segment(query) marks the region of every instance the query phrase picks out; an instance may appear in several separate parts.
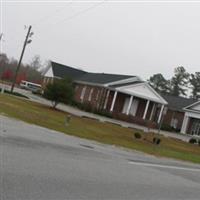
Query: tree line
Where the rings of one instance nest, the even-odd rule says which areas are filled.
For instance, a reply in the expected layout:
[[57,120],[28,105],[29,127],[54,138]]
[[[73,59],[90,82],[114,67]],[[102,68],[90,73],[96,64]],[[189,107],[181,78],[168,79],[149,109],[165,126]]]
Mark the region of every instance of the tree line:
[[[191,73],[191,74],[187,72],[183,66],[180,66],[176,68],[175,67],[173,76],[169,79],[167,79],[160,73],[154,74],[148,79],[148,83],[159,93],[164,94],[169,94],[175,96],[188,96],[187,91],[189,90],[191,93],[190,98],[196,99],[200,99],[200,72]],[[48,68],[49,62],[47,62],[44,64],[41,63],[40,55],[35,55],[32,59],[29,64],[21,64],[20,70],[17,77],[16,83],[19,84],[21,80],[25,80],[36,83],[41,84],[43,79],[43,75],[42,75],[46,68]],[[18,61],[13,58],[8,58],[5,53],[0,54],[0,80],[12,81],[15,73]]]
[[191,74],[187,72],[185,68],[182,66],[180,66],[174,69],[174,75],[168,80],[160,73],[155,74],[150,77],[148,81],[151,86],[158,92],[162,94],[169,94],[175,96],[188,96],[187,91],[189,90],[191,93],[189,98],[198,99],[200,98],[200,72],[191,73]]
[[[32,60],[27,64],[21,64],[19,72],[17,76],[16,83],[18,84],[23,80],[24,80],[40,84],[42,83],[42,78],[43,80],[42,74],[46,66],[46,64],[42,65],[40,57],[41,56],[37,55],[32,58]],[[13,80],[17,66],[18,62],[19,61],[13,58],[8,58],[8,57],[5,53],[1,53],[3,54],[0,54],[0,79],[5,81],[10,82]]]

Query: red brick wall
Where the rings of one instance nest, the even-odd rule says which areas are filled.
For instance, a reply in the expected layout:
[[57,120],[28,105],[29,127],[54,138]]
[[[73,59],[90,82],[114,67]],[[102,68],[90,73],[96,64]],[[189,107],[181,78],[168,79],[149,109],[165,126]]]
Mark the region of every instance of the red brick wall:
[[91,102],[90,100],[89,102],[87,97],[87,101],[86,99],[87,103],[90,103],[93,108],[98,108],[100,100],[101,94],[100,93],[102,88],[98,87],[90,87],[89,90],[90,92],[91,88],[93,88],[93,92],[91,98]]
[[106,111],[108,111],[109,113],[111,106],[114,95],[114,91],[110,91],[110,92],[107,103],[106,107]]
[[122,93],[118,93],[117,96],[115,103],[115,105],[113,109],[113,112],[117,112],[122,113],[123,108],[124,104],[126,98],[130,96]]
[[[75,84],[75,101],[79,102],[80,103],[90,104],[93,108],[98,108],[98,107],[100,104],[101,96],[100,96],[103,90],[103,88],[95,86],[86,85],[80,84]],[[86,87],[85,94],[83,100],[81,100],[81,96],[82,90],[85,86]],[[89,97],[91,89],[93,89],[92,95],[91,96],[91,100],[89,100]]]
[[[138,108],[135,117],[130,115],[122,114],[122,112],[125,100],[129,95],[118,93],[116,98],[115,105],[113,109],[112,116],[117,119],[129,122],[134,123],[152,128],[154,128],[158,125],[154,122],[152,122],[148,120],[144,120],[142,119],[147,101],[142,99],[137,98],[139,99],[139,101]],[[80,84],[76,84],[75,89],[76,87],[75,94],[75,99],[76,101],[81,103],[89,104],[94,108],[98,108],[98,106],[99,106],[103,107],[105,99],[107,92],[104,88],[92,86],[87,85],[83,101],[81,102],[80,98],[82,90],[86,85]],[[106,110],[108,113],[110,110],[111,106],[114,95],[114,91],[110,91],[110,92],[107,103]],[[149,118],[152,110],[153,103],[149,103],[149,109],[147,113],[147,118]],[[93,92],[91,97],[91,101],[88,100],[89,95],[92,88],[93,88]],[[101,95],[102,99],[100,97]]]
[[[147,101],[142,99],[137,98],[139,101],[137,112],[135,117],[130,115],[123,114],[122,112],[125,100],[129,95],[118,93],[117,96],[115,103],[112,114],[113,118],[125,121],[132,123],[135,123],[141,125],[146,126],[150,128],[156,128],[157,126],[158,125],[154,122],[148,120],[144,120],[142,119]],[[114,93],[115,92],[111,91],[109,96],[107,105],[106,110],[109,111],[110,111],[111,106],[114,95]],[[147,118],[151,117],[150,116],[153,105],[154,104],[150,102],[149,107],[149,109],[147,113]],[[136,98],[135,96],[134,98]]]
[[192,126],[195,120],[196,122],[197,119],[189,117],[188,125],[186,131],[187,134],[192,134]]
[[54,78],[50,77],[44,77],[43,80],[42,84],[42,88],[45,88],[47,84],[52,83],[53,83]]
[[193,134],[191,132],[193,121],[194,123],[194,119],[189,117],[188,125],[186,129],[186,133],[189,134]]
[[74,97],[75,101],[80,102],[81,102],[80,95],[81,97],[81,92],[84,86],[85,85],[75,84],[75,92]]
[[139,99],[139,102],[136,114],[136,117],[142,118],[145,110],[146,104],[147,101],[142,99]]
[[150,117],[154,103],[152,102],[150,102],[149,105],[146,117],[146,119],[148,119],[149,121]]
[[183,121],[184,116],[184,112],[175,111],[171,110],[168,109],[166,115],[164,115],[163,122],[163,124],[170,126],[172,118],[176,118],[178,120],[177,129],[181,129]]
[[133,116],[124,114],[123,113],[113,112],[112,114],[114,118],[124,121],[131,122],[129,123],[134,123],[140,125],[145,126],[149,128],[157,128],[157,123],[147,120],[144,120],[140,117]]

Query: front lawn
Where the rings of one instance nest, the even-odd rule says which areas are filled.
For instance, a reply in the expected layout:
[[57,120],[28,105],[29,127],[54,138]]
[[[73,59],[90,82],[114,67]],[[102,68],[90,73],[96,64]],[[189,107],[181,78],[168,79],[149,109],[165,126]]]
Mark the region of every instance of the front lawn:
[[[152,138],[156,135],[152,133],[144,133],[140,131],[133,129],[121,127],[110,123],[103,123],[93,119],[76,117],[77,116],[71,116],[71,121],[67,127],[65,123],[68,113],[50,108],[50,107],[18,98],[5,94],[0,94],[0,114],[2,114],[22,120],[26,122],[34,124],[59,131],[67,134],[76,136],[97,141],[103,143],[115,145],[140,151],[157,156],[168,157],[198,163],[200,163],[200,146],[194,145],[175,139],[171,138],[167,138],[159,135],[161,139],[161,144],[158,146],[152,144]],[[134,133],[139,131],[142,135],[142,139],[134,139]]]

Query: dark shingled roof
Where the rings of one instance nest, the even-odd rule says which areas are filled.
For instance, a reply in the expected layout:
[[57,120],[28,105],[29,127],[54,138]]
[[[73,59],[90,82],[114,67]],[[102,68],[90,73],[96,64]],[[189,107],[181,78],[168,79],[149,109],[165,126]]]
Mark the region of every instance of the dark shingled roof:
[[168,103],[168,108],[172,110],[181,111],[183,111],[183,108],[192,104],[196,102],[197,100],[187,98],[174,96],[170,95],[165,95],[161,94],[161,95]]
[[82,81],[87,82],[99,84],[105,84],[109,82],[113,82],[121,80],[131,78],[135,76],[122,75],[114,74],[97,73],[87,73],[77,79],[78,81]]
[[53,74],[56,78],[57,77],[63,78],[68,77],[74,80],[74,79],[78,79],[77,78],[82,76],[88,72],[85,72],[85,71],[74,68],[67,66],[54,62],[51,61],[52,68]]
[[60,64],[55,62],[51,62],[52,64],[52,68],[54,76],[62,78],[69,77],[74,80],[76,81],[80,81],[85,82],[97,84],[104,84],[121,80],[135,77],[136,76],[124,75],[114,74],[96,73],[91,73],[71,67]]

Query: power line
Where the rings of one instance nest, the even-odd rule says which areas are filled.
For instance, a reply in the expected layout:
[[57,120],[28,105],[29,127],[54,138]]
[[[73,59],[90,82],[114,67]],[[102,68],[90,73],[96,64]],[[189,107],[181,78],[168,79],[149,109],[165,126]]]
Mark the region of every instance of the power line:
[[[199,0],[190,0],[192,1],[186,0],[110,0],[111,3],[121,3],[121,2],[125,3],[129,2],[127,3],[154,3],[161,2],[165,3],[172,2],[170,3],[176,2],[174,3],[181,2],[179,3],[185,2],[189,2],[187,3],[194,2],[199,2]],[[55,0],[27,0],[29,1],[25,0],[2,0],[3,2],[14,3],[55,3]],[[100,0],[74,0],[74,2],[79,3],[89,3],[100,2]],[[56,3],[64,3],[69,2],[69,0],[57,0]]]
[[[85,9],[83,9],[76,13],[57,22],[52,24],[48,24],[48,25],[48,26],[51,25],[56,25],[63,22],[66,22],[75,18],[82,14],[83,14],[99,6],[105,2],[109,0],[103,0]],[[47,24],[46,24],[44,25],[42,25],[44,26],[40,28],[43,28],[47,25]],[[37,27],[37,24],[36,25]]]
[[96,5],[93,5],[88,8],[82,10],[76,13],[75,14],[63,19],[64,20],[59,21],[56,23],[55,23],[51,25],[55,25],[59,23],[68,21],[77,17],[80,15],[85,13],[99,6],[108,0],[104,0],[100,2],[95,4]]
[[[0,32],[2,32],[1,35],[1,40],[3,36],[3,2],[4,1],[0,0],[0,14],[1,12],[0,17]],[[1,53],[3,49],[2,44],[1,42],[0,44],[0,53]]]
[[[99,6],[105,2],[109,0],[104,0],[102,1],[101,1],[97,3],[96,4],[89,7],[85,9],[81,10],[78,12],[70,16],[65,18],[60,21],[59,21],[54,24],[49,24],[51,25],[55,25],[62,22],[66,22],[75,18],[82,14],[83,14]],[[50,15],[52,16],[48,15],[44,17],[40,20],[42,20],[41,23],[42,23],[48,19],[49,18],[54,16]],[[56,13],[57,13],[65,8],[66,6],[65,6],[61,8],[60,8],[53,12]],[[73,4],[73,1],[69,1],[67,5],[68,7],[72,2]],[[36,23],[34,23],[35,26],[40,25],[40,22]],[[15,38],[16,36],[16,31],[15,33]],[[40,28],[46,27],[44,26]],[[12,40],[14,38],[13,36]]]
[[[55,14],[61,11],[67,6],[68,6],[73,3],[73,0],[69,1],[62,1],[68,4],[63,7],[58,9],[50,14],[43,17],[41,19],[34,23],[33,24],[32,26],[36,26],[36,27],[50,18],[55,16]],[[17,34],[19,37],[20,33],[19,35],[19,29],[17,32],[15,29],[15,34],[10,34],[13,36],[12,41],[14,37],[15,39]],[[16,2],[14,1],[6,1],[9,2]],[[18,2],[24,2],[22,1],[15,1]],[[31,2],[29,1],[28,1],[29,3]],[[42,1],[39,2],[42,3]],[[54,1],[50,2],[53,3],[53,2]],[[44,1],[47,2],[49,1]]]
[[31,25],[36,26],[37,26],[50,18],[54,17],[56,13],[60,12],[61,11],[67,6],[71,5],[73,2],[74,1],[67,2],[67,5],[63,6],[63,7],[56,10],[50,14],[47,15],[42,18],[36,22]]

